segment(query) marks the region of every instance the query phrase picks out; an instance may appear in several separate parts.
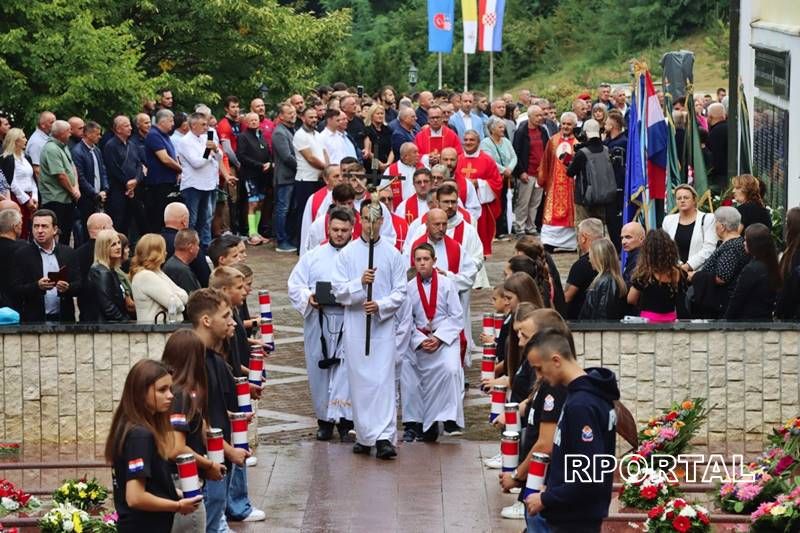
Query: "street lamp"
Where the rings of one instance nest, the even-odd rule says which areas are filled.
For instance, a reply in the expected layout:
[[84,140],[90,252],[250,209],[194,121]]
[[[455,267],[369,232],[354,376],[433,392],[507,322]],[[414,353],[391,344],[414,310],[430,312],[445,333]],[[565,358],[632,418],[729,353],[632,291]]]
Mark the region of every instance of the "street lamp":
[[418,70],[413,63],[409,66],[408,75],[408,82],[412,89],[416,86],[418,79]]
[[268,92],[268,88],[266,84],[262,82],[259,88],[259,91],[261,95],[262,100],[265,100]]

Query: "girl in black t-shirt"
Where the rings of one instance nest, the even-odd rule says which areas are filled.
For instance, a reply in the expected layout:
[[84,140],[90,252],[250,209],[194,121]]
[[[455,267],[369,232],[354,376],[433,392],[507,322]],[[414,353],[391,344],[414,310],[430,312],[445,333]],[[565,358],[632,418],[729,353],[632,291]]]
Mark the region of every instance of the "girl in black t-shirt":
[[171,474],[169,459],[173,444],[169,415],[173,398],[171,390],[172,379],[167,368],[161,362],[143,358],[132,367],[126,379],[120,403],[114,415],[106,444],[105,457],[113,466],[114,504],[119,517],[118,532],[170,531],[175,513],[188,514],[196,509],[202,497],[179,499]]
[[637,260],[637,265],[632,277],[632,285],[627,296],[627,302],[640,309],[640,316],[645,318],[650,322],[674,322],[678,317],[678,310],[683,311],[681,301],[685,294],[686,284],[684,273],[678,265],[678,251],[675,243],[663,229],[656,229],[647,233]]

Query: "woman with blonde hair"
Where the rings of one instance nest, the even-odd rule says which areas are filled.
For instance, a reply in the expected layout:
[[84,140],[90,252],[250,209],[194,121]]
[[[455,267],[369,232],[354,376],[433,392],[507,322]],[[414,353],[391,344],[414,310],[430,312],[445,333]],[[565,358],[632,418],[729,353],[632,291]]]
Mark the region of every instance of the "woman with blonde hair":
[[682,184],[674,189],[677,212],[664,216],[662,227],[675,242],[677,246],[682,269],[686,272],[701,269],[716,247],[717,239],[714,215],[710,213],[700,212],[697,204],[698,200],[696,191],[691,185]]
[[366,113],[366,136],[364,140],[364,162],[367,169],[374,169],[382,172],[394,162],[394,155],[392,151],[391,140],[392,133],[386,124],[386,112],[384,106],[380,104],[375,104],[370,107]]
[[588,288],[584,302],[579,315],[579,319],[598,320],[617,320],[622,319],[627,287],[621,274],[621,268],[615,247],[609,239],[604,238],[595,240],[591,245],[589,251],[589,258],[592,266],[598,273]]
[[172,312],[176,315],[183,313],[189,295],[174,283],[161,269],[166,259],[166,243],[161,235],[153,234],[146,234],[140,238],[135,249],[135,254],[132,260],[130,272],[132,290],[136,309],[137,323],[155,323],[158,316],[163,314],[165,323]]
[[38,187],[34,176],[32,164],[24,152],[27,143],[27,139],[23,130],[19,128],[13,128],[8,131],[2,145],[2,156],[0,156],[0,171],[5,177],[12,195],[12,199],[20,205],[23,217],[23,229],[20,238],[24,240],[28,237],[32,213],[38,209]]
[[772,223],[770,214],[764,203],[761,190],[761,182],[755,177],[749,174],[743,174],[732,178],[733,197],[736,203],[736,209],[741,213],[741,234],[744,235],[745,230],[752,224],[757,223],[761,223],[771,230]]
[[87,278],[88,287],[87,296],[81,308],[81,322],[95,322],[126,321],[130,319],[125,306],[125,294],[118,275],[119,267],[122,261],[122,247],[120,239],[116,231],[112,229],[107,229],[99,232],[95,239],[94,256],[94,262],[90,268]]

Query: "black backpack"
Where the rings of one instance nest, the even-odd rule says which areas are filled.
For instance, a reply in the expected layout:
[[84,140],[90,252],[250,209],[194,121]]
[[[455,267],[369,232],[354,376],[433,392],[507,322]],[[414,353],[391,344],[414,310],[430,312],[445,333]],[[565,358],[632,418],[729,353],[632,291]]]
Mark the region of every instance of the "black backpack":
[[609,204],[615,201],[617,188],[614,170],[609,155],[608,149],[604,146],[602,152],[595,153],[586,147],[580,149],[586,158],[586,162],[583,172],[579,174],[575,187],[575,203],[585,206],[596,206]]

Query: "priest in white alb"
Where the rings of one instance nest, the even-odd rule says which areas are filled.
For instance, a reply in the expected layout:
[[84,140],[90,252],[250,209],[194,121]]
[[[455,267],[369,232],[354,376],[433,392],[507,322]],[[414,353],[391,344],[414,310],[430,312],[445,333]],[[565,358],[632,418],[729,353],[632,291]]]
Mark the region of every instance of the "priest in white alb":
[[[350,242],[354,220],[352,211],[341,208],[333,208],[329,215],[328,242],[303,255],[290,274],[288,281],[288,294],[291,304],[303,317],[304,347],[309,385],[314,409],[318,425],[317,440],[326,441],[332,438],[334,425],[338,425],[340,439],[344,442],[353,442],[348,432],[354,428],[347,368],[348,362],[343,343],[344,308],[330,299],[331,268],[345,245]],[[317,294],[318,289],[325,290],[324,294]]]
[[323,172],[323,179],[326,186],[318,190],[309,197],[305,205],[301,220],[301,226],[300,247],[302,250],[302,244],[306,242],[308,233],[313,222],[318,218],[326,213],[332,201],[332,191],[335,186],[343,182],[340,165],[328,165]]
[[[376,457],[388,460],[396,455],[396,407],[395,396],[396,330],[394,317],[406,296],[406,264],[394,245],[380,236],[380,228],[383,221],[382,209],[378,206],[366,203],[361,206],[362,236],[348,245],[342,250],[333,266],[333,291],[336,301],[345,306],[343,344],[348,357],[348,372],[357,441],[352,449],[355,454],[369,454],[372,446],[376,446]],[[370,246],[373,246],[373,261],[370,269]]]
[[436,257],[433,246],[423,242],[414,248],[413,255],[417,276],[408,283],[407,290],[415,326],[411,343],[416,360],[422,409],[422,441],[433,442],[439,437],[438,422],[454,422],[459,427],[464,427],[462,398],[463,384],[459,339],[463,326],[462,309],[457,290],[451,280],[439,273],[435,267]]
[[346,210],[354,215],[354,221],[352,238],[358,238],[361,233],[361,222],[360,217],[354,209],[354,204],[355,192],[352,186],[348,183],[341,183],[333,188],[332,197],[333,202],[323,216],[317,218],[312,224],[306,236],[306,241],[302,243],[299,249],[299,255],[302,256],[328,240],[328,229],[330,221],[330,211],[338,207]]
[[384,173],[387,176],[402,176],[404,180],[392,180],[388,178],[382,180],[380,184],[380,188],[388,188],[392,191],[393,201],[391,210],[394,211],[404,199],[414,195],[413,180],[414,171],[425,166],[420,161],[418,148],[413,142],[406,142],[401,145],[400,152],[400,159],[389,165]]

